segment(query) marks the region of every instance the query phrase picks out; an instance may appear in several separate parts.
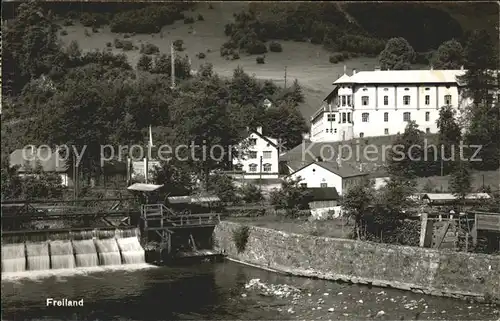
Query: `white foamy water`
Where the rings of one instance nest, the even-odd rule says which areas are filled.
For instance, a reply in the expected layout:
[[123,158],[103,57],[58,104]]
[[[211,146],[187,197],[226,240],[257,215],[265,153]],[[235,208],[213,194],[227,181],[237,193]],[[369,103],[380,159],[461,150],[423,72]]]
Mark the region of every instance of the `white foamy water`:
[[116,239],[113,238],[109,239],[94,240],[96,245],[99,257],[100,265],[118,265],[122,264],[122,260],[121,256]]
[[76,267],[75,257],[74,257],[72,241],[68,240],[66,241],[54,241],[50,242],[50,251],[51,255],[52,269],[71,269]]
[[144,263],[140,264],[132,264],[112,266],[81,267],[73,269],[60,269],[56,270],[34,271],[30,271],[6,273],[2,273],[1,277],[2,281],[15,282],[25,280],[38,280],[51,277],[55,277],[59,278],[64,277],[69,277],[77,275],[87,275],[91,277],[93,273],[115,271],[133,271],[156,268],[159,267],[149,264]]
[[145,252],[141,245],[140,245],[139,241],[137,237],[129,237],[125,238],[120,238],[116,239],[121,252],[124,264],[137,264],[145,262]]
[[25,248],[24,244],[5,244],[7,245],[2,245],[1,249],[2,265],[2,272],[21,272],[26,270],[26,259]]
[[98,266],[99,262],[97,254],[96,247],[93,240],[76,240],[72,242],[75,256],[76,260],[76,267],[91,267]]
[[26,253],[28,264],[28,270],[33,271],[50,269],[50,265],[49,248],[47,242],[34,243],[30,243],[26,242]]

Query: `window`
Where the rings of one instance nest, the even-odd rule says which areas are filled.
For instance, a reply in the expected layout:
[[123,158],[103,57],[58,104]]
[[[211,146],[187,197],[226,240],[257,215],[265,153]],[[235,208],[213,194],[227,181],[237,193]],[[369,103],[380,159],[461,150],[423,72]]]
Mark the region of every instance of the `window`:
[[429,105],[430,103],[430,95],[425,95],[425,105]]
[[410,97],[409,95],[405,95],[404,97],[403,95],[403,104],[405,105],[409,105],[410,103]]
[[367,96],[363,96],[361,97],[362,99],[362,104],[363,106],[367,106],[369,103],[369,97]]
[[369,120],[369,113],[362,113],[362,122],[368,122]]
[[257,152],[255,151],[250,151],[249,154],[249,159],[256,159],[257,157]]
[[427,121],[428,122],[430,118],[430,112],[426,112],[425,115],[425,121]]
[[322,188],[327,188],[328,186],[328,184],[326,183],[321,183],[320,186]]
[[257,164],[250,164],[249,167],[249,171],[252,172],[256,172],[257,170]]
[[362,131],[359,135],[360,138],[363,138],[364,137],[364,133]]
[[384,115],[384,122],[388,122],[389,115],[388,112],[385,112]]
[[444,96],[445,104],[446,105],[448,106],[451,105],[451,95],[446,95]]
[[346,113],[342,113],[342,123],[345,123],[346,121]]
[[389,129],[387,128],[384,129],[384,134],[387,135],[389,134]]
[[410,112],[404,112],[403,115],[403,121],[409,122],[411,119]]
[[346,104],[346,96],[342,96],[342,106],[345,106]]
[[388,97],[386,94],[383,99],[383,103],[386,107],[388,104]]
[[347,105],[350,106],[351,106],[351,95],[348,95],[347,98]]
[[351,113],[349,113],[351,112],[347,113],[347,122],[350,123],[351,123]]
[[425,91],[429,91],[431,89],[429,88],[425,88]]
[[430,128],[426,128],[426,133],[430,133]]
[[326,129],[326,133],[329,133],[329,129]]
[[335,121],[335,114],[328,114],[327,118],[329,122],[330,121]]
[[337,133],[337,129],[334,129],[334,133]]
[[305,188],[307,188],[307,183],[302,183],[301,182],[300,187]]
[[270,151],[263,151],[263,159],[271,159],[272,157],[272,152]]
[[241,164],[237,164],[234,166],[235,170],[240,171],[242,170],[243,165]]
[[271,164],[267,163],[263,165],[263,171],[266,172],[271,172],[271,168],[272,168]]
[[253,138],[249,140],[250,147],[251,146],[255,146],[257,141],[257,139]]

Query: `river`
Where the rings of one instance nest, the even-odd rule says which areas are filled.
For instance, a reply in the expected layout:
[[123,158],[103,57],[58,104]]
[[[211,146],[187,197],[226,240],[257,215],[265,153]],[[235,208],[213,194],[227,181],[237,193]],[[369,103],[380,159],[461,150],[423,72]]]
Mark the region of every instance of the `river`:
[[[102,268],[53,271],[41,273],[26,272],[13,276],[2,275],[2,320],[56,319],[61,320],[215,320],[277,320],[305,319],[344,320],[363,320],[374,319],[378,312],[380,319],[393,320],[498,320],[500,307],[446,298],[427,296],[404,291],[346,284],[320,280],[285,276],[227,261],[222,263],[207,263],[178,267],[154,267],[146,265],[135,265],[124,268]],[[253,278],[268,286],[284,284],[300,289],[300,293],[288,297],[264,296],[263,291],[245,287]],[[46,307],[47,297],[57,299],[84,300],[84,307]]]

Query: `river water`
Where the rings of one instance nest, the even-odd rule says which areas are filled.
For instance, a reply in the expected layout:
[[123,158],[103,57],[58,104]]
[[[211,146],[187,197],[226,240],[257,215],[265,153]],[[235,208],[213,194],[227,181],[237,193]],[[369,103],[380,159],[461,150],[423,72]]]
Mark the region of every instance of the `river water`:
[[[2,320],[174,320],[178,319],[205,320],[290,320],[294,319],[353,320],[375,319],[377,312],[380,319],[393,320],[498,320],[500,307],[481,304],[475,304],[459,300],[421,295],[399,290],[376,288],[281,275],[226,261],[222,263],[208,263],[179,267],[154,267],[147,265],[134,265],[123,267],[105,267],[44,272],[26,272],[18,274],[2,275]],[[246,287],[249,283],[260,283],[253,279],[257,279],[268,287],[284,284],[298,288],[300,292],[288,297],[275,296],[279,292],[263,295],[263,291]],[[57,299],[84,300],[84,307],[46,307],[47,297]]]

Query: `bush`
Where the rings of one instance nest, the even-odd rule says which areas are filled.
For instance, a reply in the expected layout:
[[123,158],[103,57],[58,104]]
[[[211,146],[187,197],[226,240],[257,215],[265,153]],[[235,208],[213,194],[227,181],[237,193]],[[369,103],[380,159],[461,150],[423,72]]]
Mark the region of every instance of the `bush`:
[[69,33],[65,30],[61,30],[60,34],[61,36],[65,36]]
[[182,51],[184,50],[183,45],[184,45],[183,40],[179,39],[173,42],[174,49],[177,51]]
[[94,27],[92,27],[92,32],[94,33],[98,33],[99,32],[98,28]]
[[123,40],[122,43],[123,48],[121,48],[125,51],[129,51],[134,49],[134,46],[132,42],[133,41]]
[[200,21],[204,21],[204,19],[203,15],[199,14],[198,16],[198,20]]
[[63,26],[73,26],[73,21],[70,19],[66,19],[63,24]]
[[106,47],[112,47],[113,44],[111,42],[107,42],[106,45]]
[[344,55],[341,53],[333,53],[329,58],[329,62],[332,63],[336,63],[340,62],[344,60]]
[[190,24],[194,23],[194,18],[190,17],[186,17],[184,20],[184,24]]
[[233,231],[232,238],[238,253],[243,253],[241,252],[245,251],[248,240],[250,233],[249,227],[247,226],[241,226],[234,230]]
[[206,54],[202,52],[201,52],[197,54],[197,57],[200,59],[204,59],[206,56]]
[[263,54],[267,52],[267,48],[264,42],[263,42],[259,40],[254,40],[256,41],[251,41],[243,47],[249,54]]
[[146,44],[141,44],[140,53],[143,54],[149,55],[157,53],[159,53],[159,47],[153,44],[148,43]]
[[84,35],[87,37],[90,37],[91,35],[89,31],[87,30],[89,29],[85,29],[84,31]]
[[269,46],[269,51],[274,52],[282,52],[283,50],[281,44],[277,42],[271,42]]
[[259,57],[257,57],[256,60],[257,64],[264,64],[265,62],[265,57],[261,56]]
[[240,59],[240,57],[238,53],[236,51],[234,54],[233,52],[232,59],[232,60],[236,60]]
[[172,24],[172,23],[183,18],[182,11],[186,8],[178,3],[169,3],[167,4],[150,5],[138,10],[131,10],[118,13],[114,15],[110,23],[111,32],[118,33],[130,33],[135,32],[141,34],[147,34],[159,32],[163,26]]
[[127,39],[131,37],[131,35],[129,34],[125,34],[123,35],[124,39]]
[[114,45],[116,49],[122,49],[123,47],[123,41],[119,39],[114,39]]
[[92,14],[88,13],[89,12],[85,12],[81,14],[80,18],[80,22],[83,26],[88,27],[94,26],[95,20]]
[[246,203],[253,203],[261,201],[263,198],[262,192],[260,188],[254,184],[245,184],[240,188],[240,192],[242,200]]

